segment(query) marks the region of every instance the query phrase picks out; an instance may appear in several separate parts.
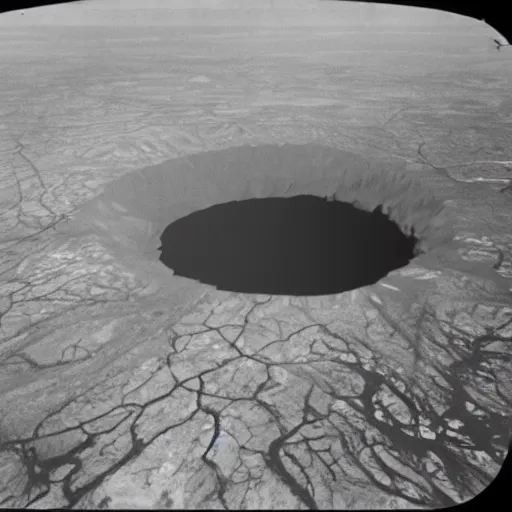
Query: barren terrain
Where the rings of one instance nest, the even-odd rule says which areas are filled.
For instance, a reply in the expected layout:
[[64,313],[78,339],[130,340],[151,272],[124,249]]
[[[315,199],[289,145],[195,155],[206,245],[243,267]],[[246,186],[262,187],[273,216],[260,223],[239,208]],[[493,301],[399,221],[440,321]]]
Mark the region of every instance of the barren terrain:
[[[285,508],[438,507],[466,501],[483,490],[499,472],[510,439],[512,396],[512,96],[512,52],[491,50],[492,29],[482,25],[414,31],[395,25],[377,28],[307,25],[307,15],[302,26],[49,26],[3,26],[0,32],[0,501],[2,507],[70,508]],[[173,275],[155,259],[155,230],[149,215],[167,196],[142,196],[153,166],[162,165],[172,189],[174,159],[222,149],[282,144],[327,146],[414,176],[445,206],[441,218],[453,228],[454,240],[389,275],[377,284],[339,295],[316,297],[267,296],[229,293]],[[124,205],[110,199],[128,197],[118,183],[140,183],[140,193]],[[202,181],[188,185],[202,198]],[[106,235],[113,231],[127,235],[121,241]]]

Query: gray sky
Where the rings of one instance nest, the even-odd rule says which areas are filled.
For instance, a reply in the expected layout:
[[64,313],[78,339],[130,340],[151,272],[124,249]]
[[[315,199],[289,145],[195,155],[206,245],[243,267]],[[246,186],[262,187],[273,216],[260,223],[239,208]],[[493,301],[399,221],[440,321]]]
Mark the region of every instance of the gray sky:
[[70,4],[46,6],[22,11],[13,11],[0,14],[0,26],[64,25],[204,25],[256,25],[279,24],[286,20],[286,25],[323,25],[360,26],[361,24],[373,26],[410,26],[414,27],[448,25],[471,28],[478,26],[479,22],[466,17],[435,10],[392,5],[374,5],[363,2],[328,2],[319,0],[142,0],[88,0]]

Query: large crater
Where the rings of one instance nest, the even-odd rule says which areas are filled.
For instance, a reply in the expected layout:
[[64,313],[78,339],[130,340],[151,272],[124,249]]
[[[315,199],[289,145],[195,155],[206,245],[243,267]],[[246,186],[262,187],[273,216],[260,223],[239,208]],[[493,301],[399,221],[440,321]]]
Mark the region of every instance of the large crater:
[[[453,241],[453,228],[443,212],[444,206],[425,185],[396,166],[336,149],[313,144],[297,145],[285,144],[237,147],[201,153],[175,159],[125,175],[107,185],[102,195],[82,206],[66,227],[74,232],[89,231],[101,237],[103,243],[127,265],[157,280],[160,286],[172,290],[173,286],[202,281],[222,289],[242,292],[299,295],[331,294],[373,283],[389,271],[406,265],[411,258]],[[173,273],[170,253],[176,254],[180,236],[182,244],[190,242],[180,257],[191,260],[194,251],[202,251],[202,266],[224,260],[224,267],[231,266],[232,280],[226,272],[205,278],[205,271]],[[250,200],[268,200],[259,206],[259,227],[254,222],[244,235],[244,249],[236,262],[255,273],[254,278],[237,282],[235,260],[227,257],[228,250],[244,232],[243,220],[248,221]],[[196,217],[203,210],[207,210],[203,218],[213,220],[212,211],[224,216],[232,226],[224,231],[225,245],[209,243],[209,256],[204,256],[207,226],[185,218],[195,212]],[[319,245],[326,244],[331,236],[330,246],[316,250],[317,261],[325,275],[316,278],[312,272],[294,287],[291,282],[293,273],[303,273],[315,263],[302,256],[311,252],[315,237]],[[273,253],[260,270],[255,263],[255,248]],[[282,227],[270,229],[270,219],[280,209]],[[283,271],[286,258],[292,258],[295,252],[297,262]],[[180,233],[170,227],[178,220],[177,226],[185,227]],[[277,264],[273,273],[269,271],[272,257]],[[159,252],[165,245],[165,238],[171,242],[164,253]],[[232,227],[236,217],[243,222],[236,228]],[[213,229],[220,237],[221,226],[217,224]],[[299,239],[301,229],[305,235],[305,244]],[[336,257],[338,277],[333,277]],[[346,246],[347,237],[351,237],[352,247]],[[239,211],[228,212],[237,203]],[[177,237],[172,250],[172,232]],[[270,273],[265,283],[261,276]],[[252,203],[252,215],[258,210]],[[352,275],[346,269],[353,264]],[[297,211],[303,209],[302,219]],[[273,247],[268,246],[273,236]]]

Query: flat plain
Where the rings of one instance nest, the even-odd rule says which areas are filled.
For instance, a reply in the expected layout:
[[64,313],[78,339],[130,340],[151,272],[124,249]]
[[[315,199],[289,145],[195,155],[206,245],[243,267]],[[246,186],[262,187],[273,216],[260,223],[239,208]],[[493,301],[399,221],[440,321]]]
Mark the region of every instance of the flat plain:
[[[442,507],[468,500],[488,486],[502,465],[511,434],[512,378],[511,358],[512,318],[512,52],[491,50],[493,30],[475,23],[475,27],[413,30],[402,27],[321,27],[66,26],[1,27],[0,44],[0,505],[19,508],[289,508]],[[80,206],[97,198],[117,179],[174,158],[240,146],[288,143],[323,145],[397,165],[430,187],[443,203],[457,233],[458,250],[420,258],[373,285],[339,295],[316,297],[265,296],[228,293],[186,280],[179,281],[179,302],[168,303],[165,282],[151,273],[158,263],[115,250],[114,242],[92,229],[60,231]]]

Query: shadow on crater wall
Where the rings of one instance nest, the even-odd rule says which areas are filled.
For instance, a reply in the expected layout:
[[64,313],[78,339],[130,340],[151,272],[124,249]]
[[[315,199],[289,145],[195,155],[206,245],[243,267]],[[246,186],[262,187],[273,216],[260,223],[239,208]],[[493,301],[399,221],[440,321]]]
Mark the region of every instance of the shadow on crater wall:
[[280,295],[323,295],[340,293],[376,282],[390,271],[406,265],[414,256],[415,237],[406,235],[377,208],[372,212],[364,211],[349,204],[308,195],[302,195],[291,198],[270,198],[228,202],[197,211],[170,224],[163,232],[160,261],[180,276],[191,278],[227,291]]

